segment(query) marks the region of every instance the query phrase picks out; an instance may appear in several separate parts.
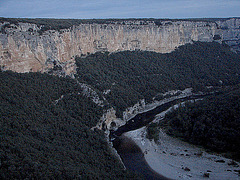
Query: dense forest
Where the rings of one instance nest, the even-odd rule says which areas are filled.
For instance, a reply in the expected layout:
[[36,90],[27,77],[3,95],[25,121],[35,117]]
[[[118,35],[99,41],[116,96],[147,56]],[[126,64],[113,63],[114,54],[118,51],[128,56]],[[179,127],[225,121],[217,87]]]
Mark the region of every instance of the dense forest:
[[[141,98],[149,102],[163,98],[162,93],[169,90],[193,87],[194,91],[208,91],[207,86],[228,87],[235,86],[236,90],[224,96],[217,96],[206,101],[188,105],[176,111],[182,111],[189,115],[175,123],[174,113],[167,116],[164,125],[169,133],[174,134],[179,128],[179,135],[193,143],[199,143],[214,144],[213,150],[219,150],[219,146],[225,150],[230,151],[239,146],[239,140],[235,140],[239,133],[239,86],[235,85],[240,84],[240,56],[230,50],[226,44],[196,42],[178,48],[174,52],[165,54],[143,51],[127,51],[115,53],[99,52],[83,57],[76,57],[77,73],[74,80],[68,77],[60,77],[37,73],[27,73],[21,74],[8,71],[0,71],[0,154],[0,179],[23,179],[27,178],[36,179],[53,179],[57,178],[72,179],[140,179],[141,177],[133,172],[126,170],[113,153],[105,138],[104,132],[97,130],[91,130],[97,123],[105,110],[110,107],[114,107],[117,111],[117,116],[121,117],[124,110],[138,102]],[[87,84],[105,100],[104,107],[98,106],[90,99],[82,95],[83,90],[78,82]],[[185,130],[185,124],[190,127],[196,131]],[[225,145],[226,142],[232,142],[231,146]],[[149,138],[156,138],[153,132]],[[153,125],[149,127],[153,129],[159,125]],[[198,119],[195,124],[192,117]],[[196,113],[194,109],[198,109],[200,113]],[[208,137],[202,136],[207,132]],[[222,136],[226,137],[219,141]],[[207,116],[202,117],[198,114]]]
[[177,137],[194,144],[202,146],[212,151],[222,153],[228,157],[240,160],[240,116],[240,85],[236,85],[233,89],[223,93],[219,95],[209,97],[201,101],[197,101],[193,103],[187,103],[183,105],[178,108],[167,113],[163,121],[160,121],[158,125],[155,124],[150,127],[148,131],[150,131],[149,135],[152,139],[157,136],[156,132],[159,127],[164,128],[168,134]]
[[180,47],[173,52],[166,54],[144,51],[125,51],[116,53],[100,52],[84,57],[76,57],[78,80],[82,82],[89,84],[97,90],[101,92],[105,90],[110,90],[109,93],[104,95],[108,102],[118,110],[118,116],[121,116],[121,112],[126,108],[136,103],[141,99],[145,99],[148,103],[154,99],[161,99],[161,93],[174,89],[184,89],[190,87],[194,88],[195,91],[206,91],[208,86],[220,86],[233,85],[240,82],[240,70],[239,66],[240,60],[240,55],[233,53],[227,45],[211,42],[213,43],[196,42],[193,44],[188,44]]
[[144,99],[149,102],[163,98],[161,93],[174,89],[183,89],[191,87],[196,91],[208,91],[208,87],[212,86],[225,88],[234,86],[235,90],[228,94],[224,91],[222,95],[215,96],[194,104],[188,104],[167,115],[163,124],[152,124],[148,126],[148,138],[153,139],[157,142],[158,134],[158,128],[164,126],[170,135],[174,135],[192,143],[203,146],[211,150],[225,153],[229,156],[239,160],[240,159],[239,142],[238,138],[240,134],[239,94],[240,72],[240,55],[232,52],[228,46],[224,44],[197,42],[177,48],[174,52],[166,54],[142,51],[127,51],[115,53],[100,52],[90,55],[85,58],[76,57],[76,61],[79,81],[84,82],[89,84],[100,92],[108,90],[109,93],[104,95],[109,103],[113,105],[118,111],[118,116],[121,116],[122,111],[126,108],[136,103],[140,99]]
[[75,80],[68,78],[61,78],[45,74],[33,73],[20,74],[7,71],[5,72],[0,72],[0,138],[0,179],[66,179],[129,179],[134,178],[139,179],[139,176],[126,170],[119,161],[113,154],[105,138],[103,132],[96,130],[94,131],[90,129],[96,125],[103,113],[103,108],[96,105],[89,99],[82,95],[82,90],[79,85]]

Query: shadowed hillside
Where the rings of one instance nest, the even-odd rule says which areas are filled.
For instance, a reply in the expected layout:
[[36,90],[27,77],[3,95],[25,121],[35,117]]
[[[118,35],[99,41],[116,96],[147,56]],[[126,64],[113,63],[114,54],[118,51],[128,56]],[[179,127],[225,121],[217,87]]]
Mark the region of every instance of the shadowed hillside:
[[214,96],[207,98],[202,101],[198,101],[194,103],[189,103],[174,110],[170,112],[165,116],[164,120],[157,125],[155,123],[155,128],[149,129],[150,134],[155,134],[154,133],[158,127],[163,127],[170,135],[182,138],[184,140],[197,145],[200,145],[208,149],[213,151],[222,153],[227,156],[235,159],[240,160],[240,149],[239,151],[240,141],[239,137],[240,135],[240,86],[238,85],[232,90],[224,93],[220,95]]
[[89,99],[81,95],[82,90],[78,84],[73,80],[69,78],[61,78],[45,74],[35,73],[20,74],[6,71],[8,72],[0,72],[0,127],[0,179],[23,179],[27,178],[34,179],[94,179],[98,178],[103,179],[121,179],[138,177],[124,170],[118,159],[112,153],[103,133],[103,132],[90,130],[99,120],[104,110],[96,105]]
[[226,45],[221,45],[217,43],[208,43],[196,42],[193,44],[188,44],[177,49],[174,52],[166,54],[144,51],[127,51],[109,54],[108,52],[102,53],[101,52],[90,55],[85,58],[76,57],[76,60],[78,77],[79,81],[84,82],[89,84],[101,92],[105,90],[110,90],[108,94],[104,95],[110,103],[118,110],[122,111],[126,108],[136,103],[141,99],[146,99],[147,102],[151,102],[153,97],[156,99],[162,99],[161,95],[159,94],[173,89],[183,89],[191,87],[196,91],[205,91],[207,90],[206,86],[220,86],[233,85],[240,82],[240,71],[239,67],[240,63],[240,56],[230,50],[230,48]]
[[[231,51],[228,46],[215,43],[196,42],[178,48],[172,53],[164,54],[146,51],[125,51],[116,53],[100,52],[83,57],[76,57],[77,72],[76,79],[80,82],[86,83],[102,97],[106,98],[104,107],[98,106],[82,94],[83,89],[77,81],[68,77],[64,78],[37,73],[30,73],[20,74],[9,71],[0,71],[0,135],[0,177],[4,179],[24,178],[45,179],[57,178],[72,179],[136,179],[141,178],[134,173],[125,170],[117,158],[113,154],[103,132],[99,130],[91,130],[99,121],[104,111],[111,106],[117,110],[117,116],[121,118],[123,110],[137,103],[141,98],[151,103],[154,99],[163,99],[162,93],[169,90],[193,87],[195,91],[208,91],[207,86],[216,86],[224,87],[239,84],[240,60],[239,55]],[[227,133],[232,132],[234,137],[239,135],[230,129]],[[225,102],[220,98],[216,103],[220,104]],[[215,125],[219,123],[213,119],[211,125]],[[238,127],[238,121],[234,127]],[[225,124],[220,125],[225,128]],[[230,127],[234,125],[230,123]]]

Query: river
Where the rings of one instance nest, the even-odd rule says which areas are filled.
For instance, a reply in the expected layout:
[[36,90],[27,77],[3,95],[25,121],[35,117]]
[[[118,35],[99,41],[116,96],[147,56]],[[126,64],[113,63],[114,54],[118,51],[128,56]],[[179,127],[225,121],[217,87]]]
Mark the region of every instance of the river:
[[168,179],[164,177],[157,173],[153,170],[151,168],[147,163],[144,157],[144,154],[138,146],[130,139],[122,135],[122,136],[114,140],[113,144],[121,158],[126,168],[130,170],[135,171],[141,174],[145,179],[152,180],[166,180]]
[[131,140],[126,137],[125,137],[123,133],[130,131],[135,130],[147,125],[148,124],[153,121],[156,115],[181,102],[192,100],[205,97],[213,94],[209,94],[205,95],[194,95],[173,100],[160,105],[148,111],[140,113],[135,116],[128,121],[127,122],[124,126],[119,127],[116,131],[111,131],[109,137],[112,140],[114,148],[116,149],[122,160],[126,168],[137,172],[143,175],[145,179],[157,179],[164,180],[169,179],[153,171],[147,163],[144,157],[144,154],[138,146]]

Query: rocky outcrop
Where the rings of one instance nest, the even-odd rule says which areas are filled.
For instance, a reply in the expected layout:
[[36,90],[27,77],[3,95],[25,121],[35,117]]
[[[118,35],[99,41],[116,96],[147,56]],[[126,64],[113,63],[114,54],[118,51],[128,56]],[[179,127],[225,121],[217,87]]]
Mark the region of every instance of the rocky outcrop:
[[46,31],[40,34],[39,32],[43,27],[27,23],[11,24],[7,21],[0,24],[1,29],[0,40],[0,66],[4,69],[8,69],[18,72],[41,71],[39,72],[56,71],[60,71],[64,74],[70,74],[75,72],[75,56],[80,56],[99,51],[106,51],[113,52],[127,50],[142,50],[153,51],[163,53],[167,53],[172,51],[176,48],[187,43],[191,43],[194,41],[202,41],[206,42],[217,41],[221,42],[224,41],[235,49],[234,50],[239,51],[240,37],[240,18],[234,18],[218,21],[190,21],[164,20],[156,24],[153,20],[146,23],[142,23],[138,20],[133,21],[125,21],[121,23],[101,24],[83,24],[59,31],[53,30]]
[[102,98],[97,94],[97,92],[92,89],[89,85],[82,83],[78,82],[83,91],[82,92],[83,95],[89,98],[96,104],[101,107],[105,106],[103,105],[104,103],[104,99],[100,99]]
[[[156,100],[151,103],[147,104],[146,104],[144,99],[141,100],[132,106],[127,108],[123,111],[123,115],[122,119],[118,118],[116,115],[116,111],[113,107],[109,109],[104,113],[99,122],[93,129],[95,128],[103,130],[107,133],[109,133],[109,130],[115,130],[124,125],[135,116],[140,113],[142,113],[150,110],[155,108],[160,105],[179,99],[191,96],[193,95],[192,88],[186,88],[188,89],[180,90],[172,90],[164,93],[163,95],[163,99],[158,101]],[[162,119],[161,114],[160,114],[156,116],[156,120]],[[197,95],[203,95],[203,93],[197,93],[199,94],[194,94]]]
[[123,120],[126,121],[127,121],[140,112],[144,111],[145,109],[146,111],[146,104],[144,99],[141,100],[137,103],[132,106],[133,107],[128,107],[123,113]]
[[100,120],[96,126],[94,128],[93,126],[93,130],[95,128],[103,130],[107,133],[109,133],[109,130],[115,130],[119,127],[125,124],[127,122],[125,121],[124,121],[119,118],[117,118],[116,113],[116,111],[112,108],[111,108],[107,110],[100,119]]

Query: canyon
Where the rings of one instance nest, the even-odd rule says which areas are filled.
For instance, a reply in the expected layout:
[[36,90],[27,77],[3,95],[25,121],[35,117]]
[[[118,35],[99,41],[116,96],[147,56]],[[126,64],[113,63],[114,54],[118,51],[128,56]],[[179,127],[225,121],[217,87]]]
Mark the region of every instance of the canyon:
[[240,18],[229,18],[227,19],[177,20],[161,20],[155,21],[150,19],[148,20],[125,20],[111,21],[111,23],[83,23],[78,25],[74,25],[68,29],[52,30],[40,31],[44,29],[44,25],[40,26],[32,23],[11,23],[3,19],[0,24],[1,31],[0,36],[0,65],[2,70],[11,70],[17,72],[48,72],[52,70],[59,70],[62,75],[73,75],[76,71],[75,56],[85,56],[92,53],[103,51],[115,52],[129,50],[135,50],[152,51],[162,53],[167,53],[171,52],[182,45],[196,41],[209,42],[216,41],[220,43],[225,43],[231,46],[232,50],[236,52],[240,51]]
[[[41,157],[47,157],[47,161],[42,163],[46,169],[35,166],[31,172],[41,172],[35,176],[40,177],[43,172],[50,178],[49,165],[59,162],[59,166],[54,167],[57,174],[59,167],[68,167],[66,175],[76,178],[81,177],[99,177],[115,179],[122,177],[128,168],[121,159],[113,143],[121,135],[125,136],[138,146],[142,156],[153,170],[167,177],[178,179],[180,171],[182,177],[196,177],[203,178],[205,172],[211,179],[218,170],[207,167],[201,162],[202,171],[186,163],[191,160],[203,149],[195,151],[174,141],[161,131],[158,142],[166,145],[164,150],[156,143],[147,139],[145,127],[135,131],[130,131],[142,122],[141,128],[153,120],[154,123],[161,121],[170,106],[174,107],[183,100],[191,99],[195,95],[199,97],[205,96],[204,91],[212,93],[218,90],[239,84],[240,78],[239,64],[240,42],[240,18],[210,19],[193,19],[177,20],[159,19],[83,20],[69,26],[62,26],[58,24],[61,20],[21,19],[17,20],[0,18],[0,70],[2,89],[2,103],[1,114],[5,115],[1,120],[12,123],[4,123],[4,138],[6,153],[11,145],[13,150],[11,157],[15,157],[16,149],[24,150],[22,156],[31,156],[32,160],[26,161],[32,168],[32,163],[39,162],[38,157],[32,156],[39,152],[39,144],[45,148],[46,141],[48,150],[42,150]],[[17,166],[18,160],[7,159],[1,162],[6,164],[4,171],[0,175],[10,174],[5,177],[19,177],[18,172],[28,172],[28,166]],[[239,167],[229,166],[234,162],[224,158],[223,176],[238,177]],[[168,166],[176,166],[170,171],[178,174],[173,177],[168,175]],[[37,153],[31,153],[27,148],[19,146],[25,144]],[[219,157],[214,156],[212,160],[215,166]],[[204,153],[200,160],[210,157]],[[124,169],[121,174],[113,168]],[[172,163],[180,159],[181,163],[177,165]],[[167,168],[158,171],[160,165]],[[9,131],[13,132],[10,138],[7,136]],[[158,108],[166,108],[156,113]],[[175,151],[176,147],[181,147],[179,151]],[[14,134],[21,130],[21,135]],[[10,168],[11,163],[17,167]],[[161,163],[160,155],[165,162]],[[219,44],[226,44],[230,46],[231,50],[227,46]],[[57,76],[71,76],[65,78]],[[33,140],[29,141],[29,135]],[[71,161],[71,167],[67,166]],[[30,177],[27,173],[24,177]],[[127,130],[126,126],[132,127]],[[236,109],[235,114],[240,111]],[[27,140],[23,143],[25,136]]]

